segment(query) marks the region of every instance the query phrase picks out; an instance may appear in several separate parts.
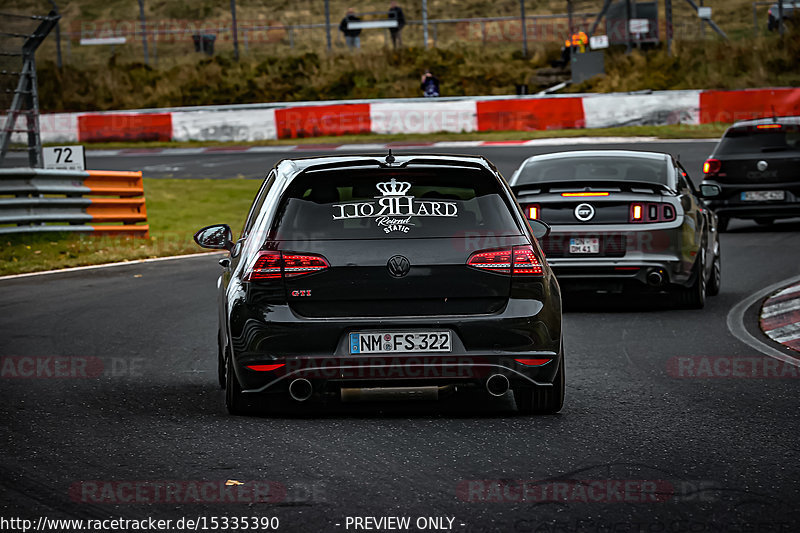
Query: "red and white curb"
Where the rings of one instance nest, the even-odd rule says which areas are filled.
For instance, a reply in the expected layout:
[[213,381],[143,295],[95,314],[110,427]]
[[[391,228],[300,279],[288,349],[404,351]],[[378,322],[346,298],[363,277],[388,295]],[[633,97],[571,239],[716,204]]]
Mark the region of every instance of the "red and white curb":
[[800,282],[781,290],[766,299],[762,306],[760,316],[760,327],[765,334],[775,341],[784,345],[800,353]]
[[138,156],[157,156],[254,154],[265,153],[310,152],[384,152],[390,149],[395,151],[429,149],[496,148],[519,148],[543,146],[564,146],[612,144],[687,143],[716,143],[719,139],[663,139],[655,137],[565,137],[525,140],[499,141],[450,141],[428,142],[409,142],[330,144],[271,145],[267,146],[219,146],[188,148],[137,148],[106,150],[89,150],[86,155],[95,157]]

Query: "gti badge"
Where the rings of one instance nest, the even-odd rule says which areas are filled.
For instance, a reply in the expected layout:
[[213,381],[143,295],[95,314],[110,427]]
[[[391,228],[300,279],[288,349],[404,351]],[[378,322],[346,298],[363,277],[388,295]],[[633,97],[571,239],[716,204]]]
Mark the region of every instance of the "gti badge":
[[584,203],[577,205],[574,211],[574,215],[577,220],[584,222],[591,220],[595,214],[595,210],[593,206],[587,203]]
[[763,160],[757,162],[757,169],[762,172],[766,171],[768,167],[769,166],[767,162]]
[[407,275],[410,270],[410,263],[408,259],[401,255],[395,255],[390,258],[387,263],[387,269],[392,276],[396,278],[401,278]]

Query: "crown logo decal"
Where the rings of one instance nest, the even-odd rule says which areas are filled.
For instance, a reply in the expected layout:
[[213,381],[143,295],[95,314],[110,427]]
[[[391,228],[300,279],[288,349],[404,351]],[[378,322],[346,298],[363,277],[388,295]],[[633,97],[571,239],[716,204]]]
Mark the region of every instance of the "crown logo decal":
[[376,184],[376,188],[385,196],[404,196],[408,192],[411,187],[411,183],[407,182],[398,182],[393,178],[387,182],[380,182]]

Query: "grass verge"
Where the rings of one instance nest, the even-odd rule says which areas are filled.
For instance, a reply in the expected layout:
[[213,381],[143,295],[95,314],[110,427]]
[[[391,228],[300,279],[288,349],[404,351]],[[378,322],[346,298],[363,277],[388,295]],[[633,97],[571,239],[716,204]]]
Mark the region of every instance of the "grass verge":
[[203,251],[191,240],[194,232],[203,226],[215,223],[229,223],[237,231],[260,185],[260,180],[198,180],[144,179],[151,238],[145,239],[80,235],[65,233],[4,236],[0,239],[0,275],[7,275],[97,264],[194,253]]
[[125,149],[153,149],[231,146],[276,146],[344,144],[389,143],[395,142],[422,143],[445,141],[508,141],[553,138],[597,137],[654,137],[664,139],[696,139],[717,138],[721,136],[729,124],[679,125],[660,126],[632,126],[611,128],[554,130],[542,131],[517,131],[421,134],[361,135],[352,135],[240,142],[191,141],[187,142],[126,142],[94,143],[85,145],[88,150]]

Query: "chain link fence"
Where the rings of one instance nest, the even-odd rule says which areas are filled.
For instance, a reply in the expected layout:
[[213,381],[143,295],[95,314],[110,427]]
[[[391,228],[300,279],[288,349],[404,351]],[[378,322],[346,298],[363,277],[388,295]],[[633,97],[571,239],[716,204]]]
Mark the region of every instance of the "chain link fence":
[[[110,59],[147,62],[152,66],[166,66],[183,61],[197,61],[208,55],[232,54],[237,44],[240,56],[256,55],[263,56],[308,52],[325,53],[328,49],[329,34],[333,53],[347,51],[339,23],[349,3],[345,0],[330,0],[328,25],[323,2],[318,0],[262,2],[239,0],[235,40],[231,7],[227,2],[199,2],[198,6],[174,5],[165,11],[143,1],[144,22],[140,17],[137,1],[129,0],[127,9],[99,10],[96,16],[88,16],[75,9],[65,11],[61,24],[61,37],[64,63],[83,64],[93,61],[106,62]],[[525,0],[526,17],[523,31],[520,0],[501,0],[494,2],[464,1],[464,8],[449,0],[416,0],[402,6],[408,23],[402,31],[403,46],[438,48],[472,46],[522,48],[524,37],[529,44],[561,45],[572,30],[588,32],[597,23],[594,34],[610,34],[612,43],[627,39],[625,18],[649,18],[651,23],[646,34],[630,34],[634,46],[664,41],[668,35],[664,0],[631,2],[620,0],[610,2],[607,16],[598,21],[597,16],[606,6],[605,0]],[[701,7],[704,1],[672,0],[672,36],[676,41],[718,38],[713,30],[698,17],[695,7]],[[727,20],[719,25],[735,35],[753,36],[754,26],[766,32],[766,6],[744,3],[739,7],[729,9],[714,1],[714,11],[735,13],[735,25]],[[371,51],[393,47],[388,29],[363,29],[361,36],[361,49]],[[387,19],[388,1],[363,0],[362,4],[352,3],[363,21]],[[56,57],[56,40],[51,37],[43,48],[49,59]],[[423,14],[422,4],[428,5]]]

